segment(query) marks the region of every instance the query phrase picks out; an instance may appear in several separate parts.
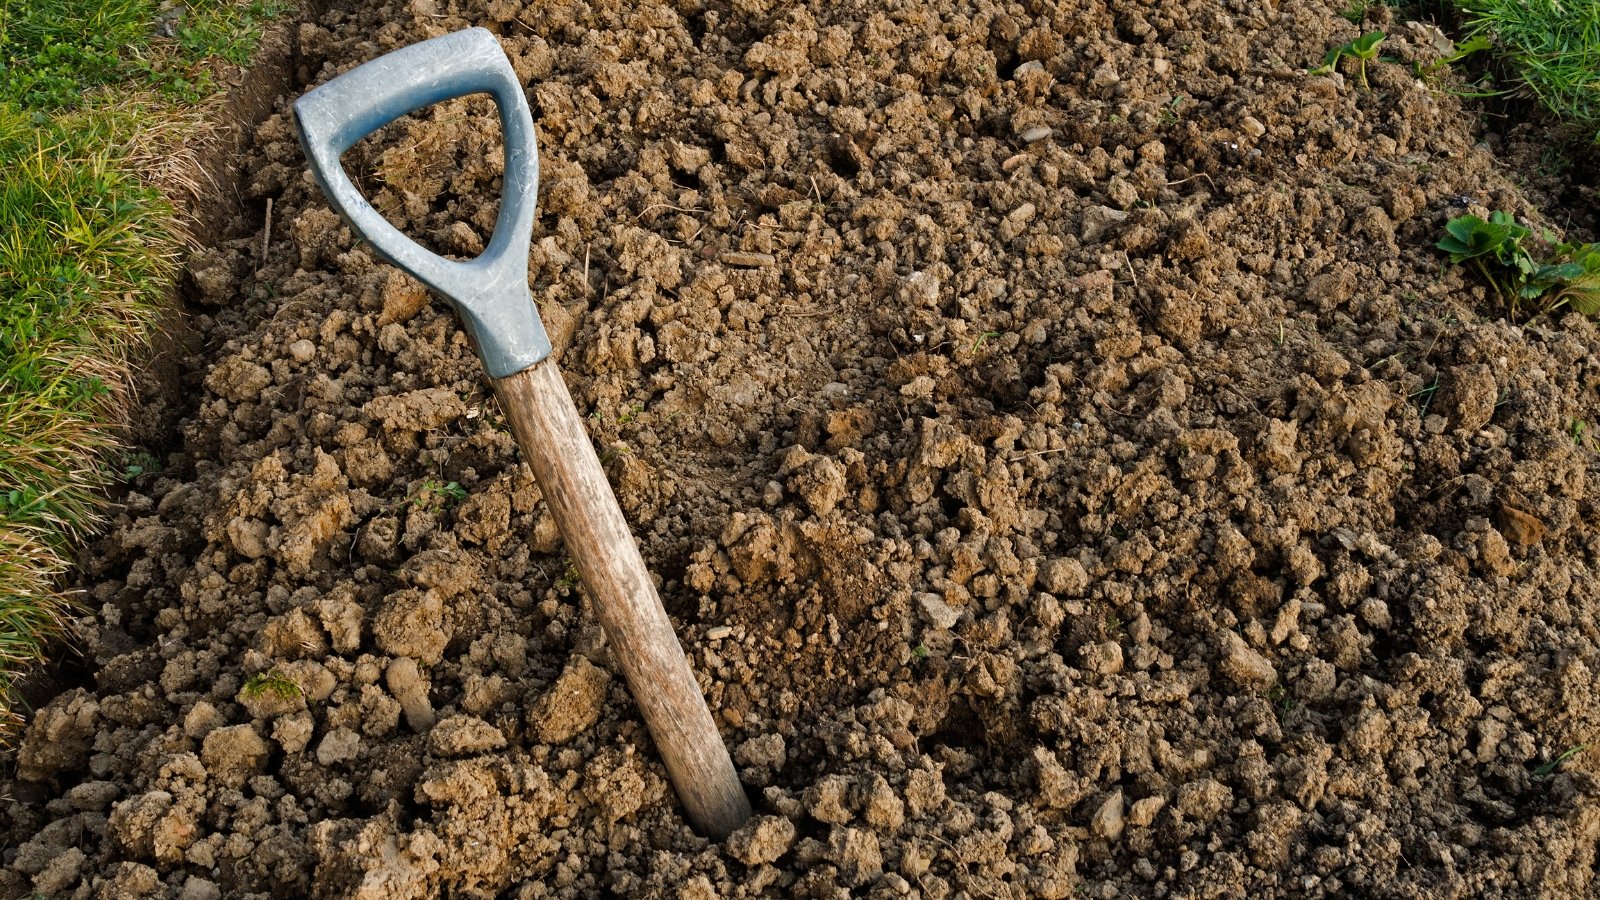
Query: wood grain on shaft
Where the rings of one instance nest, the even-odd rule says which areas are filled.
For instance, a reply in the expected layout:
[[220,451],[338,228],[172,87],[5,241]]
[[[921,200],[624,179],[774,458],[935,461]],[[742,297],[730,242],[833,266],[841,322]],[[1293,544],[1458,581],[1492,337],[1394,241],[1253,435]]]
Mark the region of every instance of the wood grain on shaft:
[[503,408],[586,587],[604,631],[688,815],[701,832],[720,840],[744,823],[752,811],[724,745],[565,384],[554,361],[550,359],[494,383]]

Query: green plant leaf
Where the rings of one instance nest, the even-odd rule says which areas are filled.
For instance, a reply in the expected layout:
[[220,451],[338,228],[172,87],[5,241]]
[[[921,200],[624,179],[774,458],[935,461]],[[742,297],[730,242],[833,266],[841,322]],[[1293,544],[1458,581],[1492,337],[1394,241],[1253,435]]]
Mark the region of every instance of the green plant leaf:
[[1565,297],[1569,305],[1575,310],[1584,315],[1593,317],[1600,314],[1600,285],[1593,288],[1582,290],[1572,290],[1565,293]]
[[1383,31],[1374,31],[1365,34],[1346,45],[1351,55],[1363,60],[1370,60],[1376,56],[1377,48],[1386,37]]

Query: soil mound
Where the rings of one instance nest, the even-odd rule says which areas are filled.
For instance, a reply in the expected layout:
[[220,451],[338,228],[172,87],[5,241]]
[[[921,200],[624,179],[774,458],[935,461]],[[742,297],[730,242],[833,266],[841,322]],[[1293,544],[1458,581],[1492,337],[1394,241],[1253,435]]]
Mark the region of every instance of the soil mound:
[[[1600,376],[1596,326],[1575,316],[1519,328],[1489,317],[1482,288],[1443,267],[1431,245],[1451,212],[1529,208],[1455,99],[1390,62],[1370,66],[1371,90],[1302,72],[1355,30],[1325,4],[1224,2],[671,4],[378,1],[333,4],[294,31],[298,84],[318,83],[383,51],[473,24],[495,29],[529,91],[542,144],[543,192],[531,257],[534,291],[578,399],[759,812],[724,845],[689,831],[464,335],[443,306],[352,238],[306,176],[284,98],[256,135],[243,174],[248,202],[275,209],[265,260],[259,218],[243,220],[191,263],[208,351],[194,377],[194,407],[162,472],[141,477],[110,535],[85,560],[84,680],[37,712],[4,785],[5,891],[76,897],[655,897],[1578,896],[1592,892],[1600,805],[1589,755],[1556,760],[1600,731],[1595,449],[1586,433]],[[487,100],[433,107],[358,147],[346,160],[390,220],[435,247],[470,257],[492,230],[502,161]],[[1437,52],[1394,22],[1384,49],[1405,64]]]

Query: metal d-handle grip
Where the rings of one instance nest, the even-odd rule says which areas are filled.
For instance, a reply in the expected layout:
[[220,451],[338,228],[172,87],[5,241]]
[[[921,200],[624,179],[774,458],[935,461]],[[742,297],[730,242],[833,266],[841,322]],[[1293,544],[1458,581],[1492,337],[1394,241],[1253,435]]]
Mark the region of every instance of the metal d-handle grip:
[[[489,376],[499,379],[527,368],[549,356],[551,347],[527,288],[527,258],[536,206],[538,179],[536,138],[526,96],[496,38],[483,28],[472,28],[412,45],[363,64],[302,96],[293,107],[312,174],[334,207],[384,257],[450,300],[474,339]],[[490,93],[497,103],[505,149],[504,186],[494,233],[484,253],[469,262],[452,261],[428,251],[395,228],[363,197],[339,164],[342,154],[361,139],[401,116],[440,101],[476,93]]]

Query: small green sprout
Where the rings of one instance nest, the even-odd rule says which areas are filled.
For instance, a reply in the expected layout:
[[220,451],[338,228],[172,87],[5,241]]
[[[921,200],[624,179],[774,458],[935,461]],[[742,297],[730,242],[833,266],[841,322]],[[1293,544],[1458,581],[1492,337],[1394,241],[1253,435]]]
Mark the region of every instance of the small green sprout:
[[1415,73],[1420,77],[1427,77],[1432,76],[1473,54],[1491,48],[1492,44],[1488,38],[1482,35],[1478,35],[1456,45],[1454,53],[1426,65],[1420,62],[1415,65]]
[[146,474],[155,474],[163,471],[163,464],[160,458],[150,453],[141,451],[128,454],[124,468],[124,478],[129,481]]
[[302,692],[298,684],[276,667],[265,672],[258,673],[246,681],[241,692],[244,697],[259,697],[269,693],[283,699],[293,699],[300,696]]
[[1359,25],[1365,18],[1373,0],[1353,0],[1339,15],[1354,24]]
[[1164,105],[1161,116],[1163,124],[1176,124],[1179,120],[1179,111],[1186,99],[1184,95],[1180,94],[1175,96]]
[[910,651],[914,659],[921,660],[925,659],[931,654],[925,643],[920,643]]
[[1336,71],[1339,60],[1346,57],[1356,60],[1358,79],[1363,89],[1370,89],[1366,74],[1367,62],[1377,58],[1378,47],[1387,36],[1381,31],[1373,31],[1342,45],[1337,46],[1329,50],[1321,66],[1310,71],[1309,74],[1327,74]]
[[1432,383],[1410,394],[1408,400],[1420,400],[1419,409],[1419,415],[1425,417],[1433,399],[1440,385],[1440,380],[1437,374]]
[[1592,431],[1589,424],[1585,419],[1574,418],[1569,421],[1569,434],[1574,443],[1582,448],[1593,450],[1600,449],[1600,435]]
[[1585,743],[1569,748],[1554,759],[1535,770],[1533,774],[1534,778],[1546,778],[1551,776],[1561,764],[1587,749],[1589,745]]
[[1280,723],[1288,717],[1298,706],[1298,702],[1285,687],[1280,685],[1274,688],[1265,695],[1265,699],[1274,707]]
[[979,335],[975,340],[970,351],[976,353],[984,344],[987,340],[1001,337],[1001,332],[995,331],[986,331]]
[[1114,637],[1120,637],[1124,634],[1125,624],[1121,618],[1114,613],[1108,614],[1103,624],[1105,633]]
[[580,582],[580,575],[574,563],[570,560],[568,560],[562,575],[555,582],[555,586],[560,589],[565,590],[570,590],[578,586]]
[[469,493],[458,482],[452,481],[445,483],[430,479],[425,481],[415,494],[409,499],[414,507],[427,505],[430,499],[436,498],[447,506],[465,500]]

